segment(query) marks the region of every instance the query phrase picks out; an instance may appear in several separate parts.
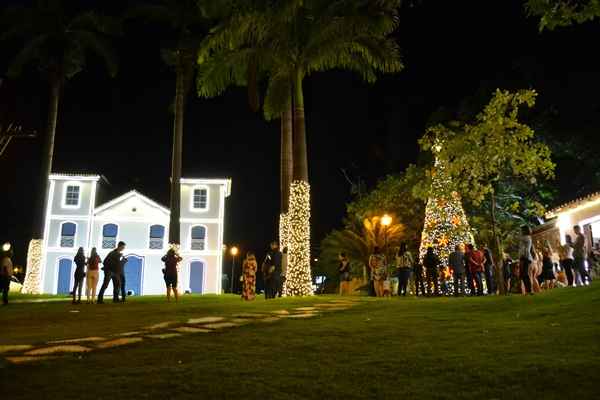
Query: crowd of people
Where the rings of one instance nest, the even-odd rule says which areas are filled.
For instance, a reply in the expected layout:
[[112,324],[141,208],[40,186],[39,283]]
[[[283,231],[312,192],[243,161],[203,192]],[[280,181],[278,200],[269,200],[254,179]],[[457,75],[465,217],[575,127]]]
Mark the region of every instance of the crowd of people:
[[[585,239],[579,226],[574,227],[575,241],[567,234],[564,243],[555,251],[547,240],[539,250],[533,244],[530,226],[522,226],[517,262],[505,253],[500,265],[501,274],[497,273],[496,264],[489,248],[483,244],[476,248],[472,243],[457,244],[446,260],[440,260],[433,247],[428,247],[422,259],[413,255],[408,249],[407,243],[401,243],[392,263],[388,263],[386,256],[379,247],[375,247],[368,260],[369,280],[369,294],[378,297],[395,295],[404,296],[412,292],[417,296],[440,296],[444,295],[465,296],[480,296],[498,294],[499,284],[503,283],[507,293],[531,294],[561,286],[581,286],[591,283],[592,279],[587,266],[589,255]],[[339,264],[340,294],[349,294],[352,279],[349,258],[342,252],[339,256]]]

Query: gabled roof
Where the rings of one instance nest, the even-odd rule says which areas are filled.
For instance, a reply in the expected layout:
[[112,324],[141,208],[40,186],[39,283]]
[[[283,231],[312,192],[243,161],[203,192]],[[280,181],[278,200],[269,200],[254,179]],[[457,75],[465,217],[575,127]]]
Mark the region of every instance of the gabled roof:
[[162,212],[166,215],[170,215],[170,210],[164,206],[158,203],[146,196],[135,190],[132,190],[100,206],[95,208],[94,213],[95,214],[102,212],[123,202],[133,197],[135,197],[139,199],[143,202],[151,207],[155,208]]
[[549,210],[546,214],[546,218],[553,218],[560,214],[568,211],[572,211],[579,208],[584,207],[600,202],[600,191],[598,191],[579,198],[563,204],[553,209]]
[[207,184],[219,184],[225,186],[225,197],[229,197],[231,193],[231,178],[184,178],[182,177],[180,181],[183,184],[200,184],[198,185]]

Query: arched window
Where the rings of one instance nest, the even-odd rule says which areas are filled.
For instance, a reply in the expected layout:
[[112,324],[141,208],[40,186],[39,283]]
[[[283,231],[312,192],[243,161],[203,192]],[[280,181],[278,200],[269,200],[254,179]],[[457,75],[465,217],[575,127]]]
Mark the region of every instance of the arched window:
[[116,247],[117,242],[118,230],[118,226],[115,224],[106,224],[103,226],[102,237],[102,249],[112,249]]
[[205,250],[206,234],[206,228],[203,226],[194,226],[191,230],[191,250]]
[[75,243],[76,224],[69,222],[67,222],[62,224],[61,228],[61,232],[60,247],[68,247],[66,248],[74,247]]
[[163,249],[164,243],[165,227],[161,225],[153,225],[150,227],[149,238],[149,249]]

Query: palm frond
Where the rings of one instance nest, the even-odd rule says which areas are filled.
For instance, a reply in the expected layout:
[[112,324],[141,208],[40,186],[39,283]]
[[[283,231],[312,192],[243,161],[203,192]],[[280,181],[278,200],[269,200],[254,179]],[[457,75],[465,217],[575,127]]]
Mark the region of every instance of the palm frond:
[[97,34],[89,31],[81,30],[73,32],[77,37],[78,41],[84,50],[88,50],[100,57],[103,61],[111,77],[117,76],[118,66],[117,56],[109,42]]
[[22,72],[24,67],[28,64],[39,60],[40,54],[46,43],[48,36],[46,35],[40,35],[27,42],[23,48],[14,56],[9,65],[7,75],[13,78],[19,76]]

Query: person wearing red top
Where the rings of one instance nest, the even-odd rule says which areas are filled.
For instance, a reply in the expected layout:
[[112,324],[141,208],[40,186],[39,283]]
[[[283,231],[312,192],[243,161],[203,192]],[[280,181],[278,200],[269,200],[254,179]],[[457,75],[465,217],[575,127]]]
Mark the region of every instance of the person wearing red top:
[[469,257],[469,268],[477,289],[477,296],[483,296],[482,275],[484,271],[485,258],[484,254],[481,250],[475,249],[473,245],[469,244],[468,246],[469,252],[468,251]]
[[182,259],[175,251],[172,247],[163,258],[162,256],[162,260],[166,266],[163,270],[167,291],[167,299],[170,303],[171,293],[171,288],[173,291],[176,303],[178,300],[178,294],[177,283],[178,285],[177,266]]

